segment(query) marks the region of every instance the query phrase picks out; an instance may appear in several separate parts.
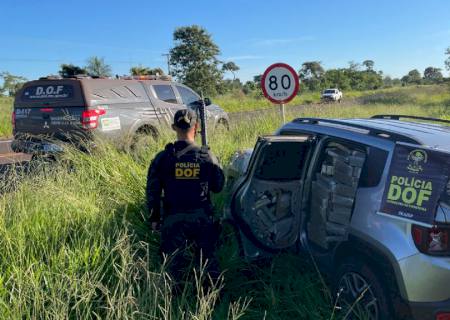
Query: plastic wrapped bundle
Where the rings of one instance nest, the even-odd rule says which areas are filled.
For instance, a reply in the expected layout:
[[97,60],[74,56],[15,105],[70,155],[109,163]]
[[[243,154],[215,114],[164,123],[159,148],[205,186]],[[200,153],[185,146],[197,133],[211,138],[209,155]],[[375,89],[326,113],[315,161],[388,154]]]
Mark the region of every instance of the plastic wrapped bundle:
[[347,227],[350,222],[358,184],[361,173],[365,160],[365,154],[358,151],[351,150],[341,145],[336,145],[326,150],[326,157],[320,169],[320,173],[316,173],[316,180],[312,184],[311,213],[311,217],[308,226],[308,234],[311,241],[324,248],[327,249],[330,243],[340,241],[347,239]]

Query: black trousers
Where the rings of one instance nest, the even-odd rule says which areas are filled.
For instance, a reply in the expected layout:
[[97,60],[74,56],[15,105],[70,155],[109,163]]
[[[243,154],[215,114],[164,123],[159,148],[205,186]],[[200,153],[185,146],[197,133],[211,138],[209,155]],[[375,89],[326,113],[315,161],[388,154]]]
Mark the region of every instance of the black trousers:
[[[198,271],[201,262],[203,267],[206,264],[205,270],[214,282],[220,274],[218,263],[214,253],[218,236],[218,230],[209,216],[202,211],[200,212],[178,213],[169,215],[164,219],[161,230],[161,252],[169,257],[168,268],[168,272],[177,284],[182,281],[188,267],[194,265]],[[194,261],[192,261],[192,253],[194,256]]]

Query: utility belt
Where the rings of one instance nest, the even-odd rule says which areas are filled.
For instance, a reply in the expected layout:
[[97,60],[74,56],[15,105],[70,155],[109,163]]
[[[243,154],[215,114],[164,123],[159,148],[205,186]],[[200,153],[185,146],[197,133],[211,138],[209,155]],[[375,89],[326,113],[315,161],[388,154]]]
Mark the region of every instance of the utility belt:
[[167,226],[181,221],[192,222],[197,222],[201,223],[212,222],[212,213],[209,209],[200,208],[198,209],[187,209],[179,212],[175,211],[170,212],[166,212],[163,220],[163,224]]

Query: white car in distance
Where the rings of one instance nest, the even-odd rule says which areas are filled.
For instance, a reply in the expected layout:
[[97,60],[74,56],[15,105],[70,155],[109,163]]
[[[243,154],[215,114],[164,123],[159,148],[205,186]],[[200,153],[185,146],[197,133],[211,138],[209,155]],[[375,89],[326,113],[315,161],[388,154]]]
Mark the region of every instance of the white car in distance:
[[339,89],[335,88],[329,88],[331,89],[326,89],[322,92],[321,96],[321,100],[324,101],[342,102],[341,101],[343,95],[341,91]]

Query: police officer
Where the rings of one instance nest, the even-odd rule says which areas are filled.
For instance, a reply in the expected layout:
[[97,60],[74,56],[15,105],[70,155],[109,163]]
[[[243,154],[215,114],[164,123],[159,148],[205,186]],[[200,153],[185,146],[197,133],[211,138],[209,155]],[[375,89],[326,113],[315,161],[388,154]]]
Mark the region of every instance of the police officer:
[[[188,266],[190,262],[186,256],[186,249],[191,246],[195,247],[197,262],[201,255],[203,265],[208,260],[206,270],[214,280],[218,277],[218,265],[214,256],[215,243],[218,237],[217,232],[212,220],[212,206],[210,198],[210,192],[220,192],[224,184],[224,177],[223,172],[217,160],[209,151],[199,147],[195,143],[195,138],[198,128],[198,123],[196,113],[188,109],[176,111],[172,127],[177,135],[177,141],[166,146],[165,150],[156,155],[149,169],[147,183],[147,203],[150,214],[150,220],[153,230],[157,230],[161,223],[161,249],[162,253],[172,257],[168,266],[169,273],[177,283],[182,279],[183,273],[182,269]],[[161,199],[163,203],[163,214],[161,214]],[[165,198],[161,198],[162,192]]]

